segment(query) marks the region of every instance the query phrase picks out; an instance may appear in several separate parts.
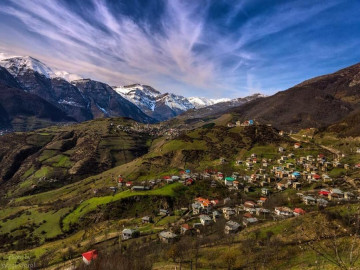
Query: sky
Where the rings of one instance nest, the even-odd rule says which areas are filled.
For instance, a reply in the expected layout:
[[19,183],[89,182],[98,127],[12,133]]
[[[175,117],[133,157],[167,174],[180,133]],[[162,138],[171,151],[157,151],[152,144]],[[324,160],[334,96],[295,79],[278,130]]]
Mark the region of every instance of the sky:
[[268,95],[288,88],[304,80],[320,75],[333,72],[344,67],[360,62],[360,1],[352,0],[184,0],[86,0],[0,0],[0,53],[7,55],[29,55],[40,60],[49,66],[113,85],[124,85],[134,83],[141,83],[150,85],[162,92],[171,92],[185,96],[199,96],[211,98],[225,97],[229,98],[242,97],[259,92]]

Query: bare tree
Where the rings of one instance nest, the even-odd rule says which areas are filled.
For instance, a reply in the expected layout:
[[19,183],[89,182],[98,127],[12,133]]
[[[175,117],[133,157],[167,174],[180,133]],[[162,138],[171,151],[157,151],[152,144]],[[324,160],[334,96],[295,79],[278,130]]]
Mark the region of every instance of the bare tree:
[[338,219],[327,218],[321,221],[314,222],[314,229],[315,231],[313,236],[311,236],[306,228],[301,228],[301,233],[304,239],[299,241],[301,245],[316,253],[318,256],[339,269],[348,270],[356,269],[356,265],[360,257],[360,240],[359,236],[360,216],[358,212],[357,214],[348,220],[346,218]]

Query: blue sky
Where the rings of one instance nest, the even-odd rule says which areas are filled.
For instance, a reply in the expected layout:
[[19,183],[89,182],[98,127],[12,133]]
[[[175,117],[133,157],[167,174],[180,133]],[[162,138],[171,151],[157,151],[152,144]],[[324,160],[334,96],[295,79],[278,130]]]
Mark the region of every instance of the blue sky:
[[169,91],[186,96],[223,97],[241,97],[257,92],[261,92],[269,95],[288,88],[304,80],[315,76],[332,72],[344,67],[360,62],[360,1],[350,0],[208,0],[185,1],[177,0],[132,0],[112,1],[90,0],[84,1],[66,0],[1,0],[0,5],[0,52],[12,55],[30,55],[44,62],[50,66],[116,85],[128,84],[138,82],[151,85],[163,92]]

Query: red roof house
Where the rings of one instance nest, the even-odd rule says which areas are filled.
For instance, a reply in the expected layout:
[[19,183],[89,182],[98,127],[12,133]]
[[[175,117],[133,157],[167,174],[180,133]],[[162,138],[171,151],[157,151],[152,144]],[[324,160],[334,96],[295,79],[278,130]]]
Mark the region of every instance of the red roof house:
[[300,208],[295,208],[293,212],[294,212],[295,215],[303,215],[307,212],[306,211]]
[[82,254],[82,256],[84,263],[88,265],[90,264],[92,260],[96,259],[98,257],[98,253],[97,250],[93,250],[86,252]]
[[322,190],[318,192],[318,194],[324,196],[328,196],[330,192],[328,191]]

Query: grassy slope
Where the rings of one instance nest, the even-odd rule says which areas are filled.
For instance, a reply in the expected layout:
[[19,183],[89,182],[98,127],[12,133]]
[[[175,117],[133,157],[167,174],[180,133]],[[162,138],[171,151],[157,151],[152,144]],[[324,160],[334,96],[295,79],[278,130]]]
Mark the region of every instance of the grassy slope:
[[163,187],[163,188],[147,191],[143,191],[133,192],[129,190],[118,193],[113,196],[94,197],[83,202],[72,212],[64,218],[63,223],[63,228],[66,232],[69,228],[69,224],[78,222],[79,218],[94,210],[99,206],[108,204],[112,202],[116,201],[133,196],[142,196],[146,195],[155,196],[174,196],[175,194],[173,188],[182,185],[178,183],[174,183]]

